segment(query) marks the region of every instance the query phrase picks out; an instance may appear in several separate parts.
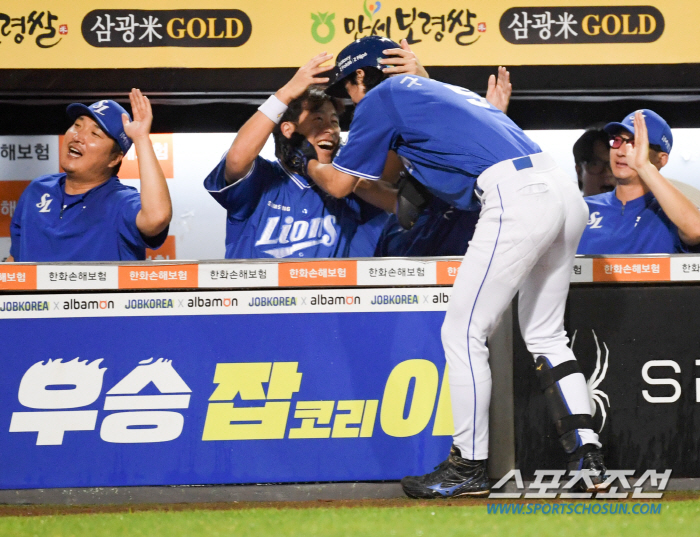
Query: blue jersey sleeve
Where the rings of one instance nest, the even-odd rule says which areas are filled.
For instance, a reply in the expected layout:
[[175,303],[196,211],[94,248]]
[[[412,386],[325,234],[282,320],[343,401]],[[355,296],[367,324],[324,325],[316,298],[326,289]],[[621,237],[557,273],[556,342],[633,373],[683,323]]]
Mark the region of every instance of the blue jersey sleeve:
[[244,220],[250,217],[258,205],[263,194],[276,176],[272,167],[272,163],[259,156],[255,160],[251,169],[246,176],[227,186],[224,173],[226,161],[225,156],[204,181],[204,187],[220,205],[226,209],[229,217],[238,220]]
[[19,199],[11,220],[10,229],[11,243],[10,254],[14,259],[16,261],[21,261],[21,245],[22,219],[25,195],[24,191]]
[[[116,217],[116,222],[118,222],[118,232],[121,239],[125,244],[129,252],[135,252],[147,248],[156,249],[163,245],[168,233],[169,226],[156,236],[150,237],[144,236],[138,228],[136,224],[136,218],[141,208],[140,194],[137,192],[129,192],[124,194],[123,202],[120,204],[119,213]],[[131,253],[121,256],[122,259],[128,259],[132,258]],[[143,258],[140,254],[135,256],[136,259]]]
[[332,164],[336,169],[354,176],[375,180],[379,178],[384,168],[387,153],[393,146],[396,136],[396,129],[385,111],[378,87],[368,93],[357,106],[350,126],[347,143],[342,146]]

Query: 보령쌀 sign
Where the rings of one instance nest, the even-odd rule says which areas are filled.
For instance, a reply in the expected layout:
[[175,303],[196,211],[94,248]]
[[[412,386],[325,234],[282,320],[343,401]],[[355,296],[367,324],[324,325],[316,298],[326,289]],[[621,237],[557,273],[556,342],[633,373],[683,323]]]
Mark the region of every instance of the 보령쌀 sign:
[[0,63],[5,68],[142,68],[151,67],[266,68],[297,67],[325,49],[335,54],[356,38],[372,35],[386,36],[397,42],[405,37],[424,65],[462,66],[467,65],[560,65],[700,63],[700,41],[692,38],[700,12],[700,3],[677,0],[669,0],[654,6],[623,0],[602,6],[595,2],[576,0],[557,2],[533,0],[516,5],[502,0],[457,2],[450,0],[353,0],[341,2],[320,2],[316,0],[277,2],[272,10],[269,2],[206,0],[199,2],[178,2],[178,10],[167,0],[145,0],[138,4],[78,0],[68,3],[29,6],[18,0],[5,0],[0,8]]

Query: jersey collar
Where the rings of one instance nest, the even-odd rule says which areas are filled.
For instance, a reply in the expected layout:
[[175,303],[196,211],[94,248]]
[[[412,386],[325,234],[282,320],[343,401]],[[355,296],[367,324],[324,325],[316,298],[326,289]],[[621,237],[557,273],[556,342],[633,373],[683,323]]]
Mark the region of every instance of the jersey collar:
[[301,190],[310,189],[314,186],[306,178],[299,174],[289,171],[277,158],[277,162],[280,167],[285,173]]
[[[637,198],[627,201],[625,204],[626,207],[647,206],[652,203],[655,198],[654,194],[650,191]],[[622,206],[622,202],[616,195],[617,186],[611,193],[613,199],[617,205]]]

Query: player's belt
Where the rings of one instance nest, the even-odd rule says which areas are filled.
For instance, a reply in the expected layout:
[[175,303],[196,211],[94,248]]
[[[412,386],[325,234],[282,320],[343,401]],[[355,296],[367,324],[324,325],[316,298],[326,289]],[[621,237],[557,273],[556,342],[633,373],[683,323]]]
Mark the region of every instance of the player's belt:
[[526,156],[524,157],[516,158],[511,161],[517,171],[521,171],[521,170],[534,167],[530,156]]
[[483,204],[484,196],[480,192],[485,192],[487,197],[489,191],[494,188],[503,177],[513,173],[529,169],[536,169],[539,171],[545,171],[556,167],[556,162],[548,153],[537,153],[530,155],[524,156],[502,161],[493,165],[484,171],[477,179],[477,184],[474,189],[475,195]]

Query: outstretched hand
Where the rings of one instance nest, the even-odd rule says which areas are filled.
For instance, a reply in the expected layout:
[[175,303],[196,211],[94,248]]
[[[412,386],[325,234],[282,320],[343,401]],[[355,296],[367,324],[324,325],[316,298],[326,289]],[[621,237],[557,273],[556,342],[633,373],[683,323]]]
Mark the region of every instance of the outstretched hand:
[[314,146],[301,134],[295,131],[289,138],[283,137],[280,149],[282,155],[280,160],[289,170],[304,176],[308,177],[308,165],[310,160],[319,160]]
[[510,82],[510,74],[505,67],[499,66],[497,78],[493,73],[488,80],[488,87],[486,95],[486,100],[494,106],[504,113],[506,113],[511,95],[512,91],[512,85]]
[[648,133],[645,120],[642,111],[636,111],[633,122],[635,131],[634,143],[626,143],[626,155],[627,165],[635,171],[639,173],[647,164],[650,164],[649,155],[649,146]]
[[386,75],[409,74],[420,76],[425,78],[429,78],[429,76],[416,55],[411,49],[406,39],[402,39],[400,43],[400,48],[385,49],[382,53],[393,57],[380,59],[379,63],[390,66],[383,69],[383,71]]
[[329,71],[330,67],[321,65],[333,57],[333,55],[324,52],[314,57],[303,66],[299,68],[290,81],[286,84],[277,92],[277,96],[283,103],[288,104],[293,100],[301,96],[310,85],[321,84],[325,84],[330,81],[328,77],[319,77],[318,75]]
[[148,137],[150,133],[153,117],[151,105],[149,100],[138,88],[133,88],[129,95],[131,106],[133,120],[131,122],[126,114],[122,114],[122,120],[125,134],[133,141],[139,138]]

